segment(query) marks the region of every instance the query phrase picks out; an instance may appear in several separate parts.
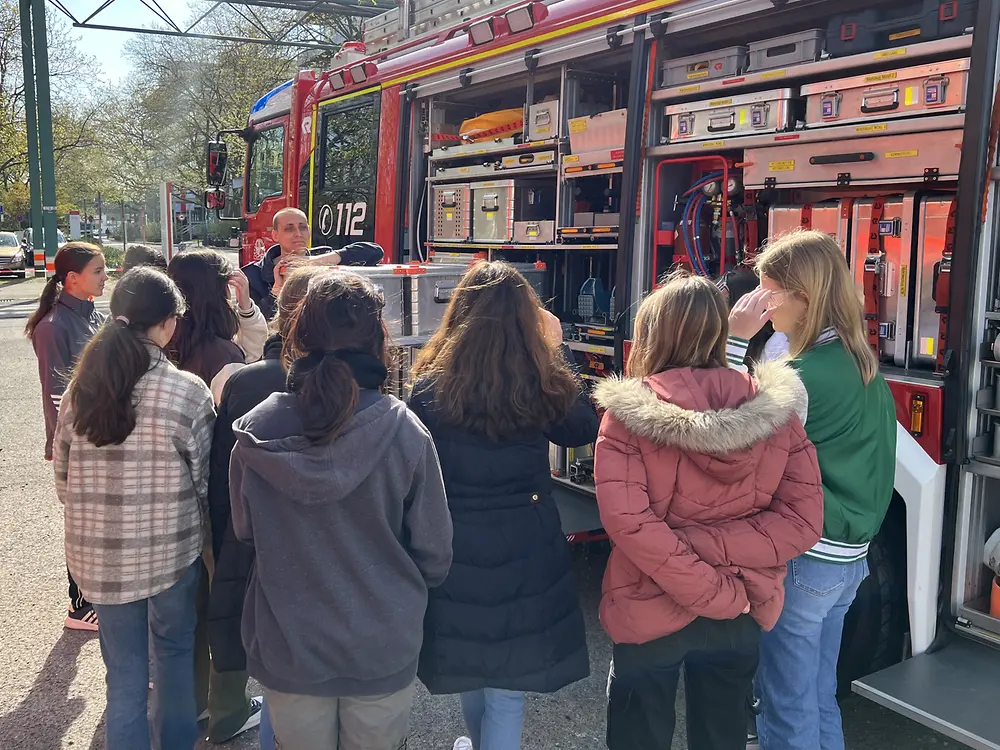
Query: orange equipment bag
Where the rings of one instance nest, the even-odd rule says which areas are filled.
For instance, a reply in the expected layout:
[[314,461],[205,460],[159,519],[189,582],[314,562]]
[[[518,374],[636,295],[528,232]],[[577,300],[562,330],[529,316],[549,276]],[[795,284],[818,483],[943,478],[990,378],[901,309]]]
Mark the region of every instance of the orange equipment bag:
[[463,142],[471,143],[503,136],[510,136],[523,131],[524,111],[519,108],[490,112],[462,122],[460,129],[460,137]]

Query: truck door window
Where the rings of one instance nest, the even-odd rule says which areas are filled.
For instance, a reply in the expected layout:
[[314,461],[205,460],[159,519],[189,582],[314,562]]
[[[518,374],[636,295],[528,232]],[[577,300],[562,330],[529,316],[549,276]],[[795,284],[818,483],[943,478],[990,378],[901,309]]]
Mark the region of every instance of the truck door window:
[[247,214],[256,213],[264,199],[281,195],[283,191],[284,141],[284,126],[280,125],[259,132],[251,146],[247,191]]
[[321,108],[320,163],[316,180],[317,195],[313,202],[313,244],[338,247],[357,241],[372,241],[374,237],[374,226],[379,114],[379,97],[374,93]]

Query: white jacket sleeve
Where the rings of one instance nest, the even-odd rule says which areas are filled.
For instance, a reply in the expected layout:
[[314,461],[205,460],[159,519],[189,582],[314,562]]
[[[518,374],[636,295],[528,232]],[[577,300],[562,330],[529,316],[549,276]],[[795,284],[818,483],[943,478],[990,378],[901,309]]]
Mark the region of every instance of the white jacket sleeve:
[[239,328],[234,342],[244,351],[246,364],[255,362],[261,359],[268,334],[267,322],[256,302],[251,302],[251,310],[247,313],[238,310]]

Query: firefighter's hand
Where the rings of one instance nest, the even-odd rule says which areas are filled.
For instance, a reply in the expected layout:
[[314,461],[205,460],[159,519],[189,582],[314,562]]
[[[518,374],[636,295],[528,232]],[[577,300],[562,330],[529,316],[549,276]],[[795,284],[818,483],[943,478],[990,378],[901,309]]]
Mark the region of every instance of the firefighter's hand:
[[741,339],[748,340],[761,330],[766,323],[770,320],[774,310],[770,302],[773,292],[759,288],[737,300],[729,316],[730,335]]
[[249,282],[247,277],[240,269],[228,275],[228,283],[235,293],[239,309],[244,312],[249,311],[252,307],[252,300],[250,294]]
[[553,347],[557,347],[561,345],[563,340],[563,334],[561,322],[554,314],[544,308],[540,308],[541,323],[543,336],[548,344]]
[[289,274],[298,267],[305,264],[307,260],[300,256],[289,256],[276,262],[274,268],[274,282],[272,286],[272,294],[276,297],[280,292]]

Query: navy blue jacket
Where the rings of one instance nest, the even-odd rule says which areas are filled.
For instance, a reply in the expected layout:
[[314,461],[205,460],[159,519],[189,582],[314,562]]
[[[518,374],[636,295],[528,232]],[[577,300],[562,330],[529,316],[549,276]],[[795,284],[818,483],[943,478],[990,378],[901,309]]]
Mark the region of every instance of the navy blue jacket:
[[[280,245],[274,245],[258,260],[243,266],[241,270],[248,277],[251,297],[261,310],[267,320],[273,319],[277,311],[272,289],[274,282],[274,266],[281,254]],[[340,255],[340,266],[375,266],[383,259],[384,251],[378,244],[367,242],[357,242],[346,246],[338,251]],[[332,252],[332,247],[321,246],[308,249],[307,255],[320,255]]]

